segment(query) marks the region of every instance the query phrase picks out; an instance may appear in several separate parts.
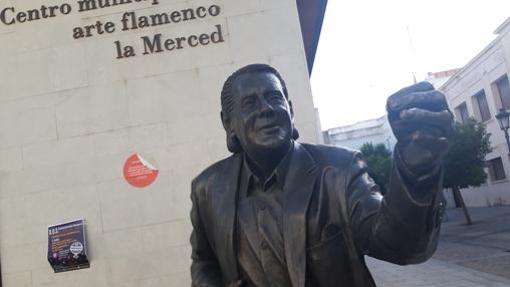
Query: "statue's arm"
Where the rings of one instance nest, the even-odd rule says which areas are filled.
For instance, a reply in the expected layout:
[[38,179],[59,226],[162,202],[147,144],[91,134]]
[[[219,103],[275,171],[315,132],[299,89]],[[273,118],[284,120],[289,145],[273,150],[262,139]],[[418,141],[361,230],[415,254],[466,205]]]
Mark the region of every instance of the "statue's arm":
[[396,149],[391,173],[390,188],[384,197],[380,194],[379,189],[366,171],[366,165],[359,155],[354,156],[351,166],[351,172],[347,182],[347,203],[350,211],[353,236],[360,253],[383,260],[399,264],[410,264],[423,262],[431,257],[437,246],[439,232],[444,201],[442,195],[442,172],[440,166],[430,172],[419,177],[412,177],[407,171]]
[[390,188],[384,198],[380,195],[376,186],[368,176],[363,161],[356,157],[351,167],[354,173],[349,178],[348,191],[352,228],[358,243],[358,250],[370,256],[400,264],[418,263],[430,258],[436,248],[443,209],[442,186],[442,160],[447,151],[450,140],[453,134],[453,115],[450,111],[444,95],[427,82],[421,82],[400,90],[389,97],[387,103],[388,119],[397,140],[390,181]]
[[199,191],[195,179],[192,183],[192,193],[191,191],[192,209],[190,215],[193,228],[190,240],[192,248],[192,253],[191,257],[192,261],[191,267],[192,287],[221,287],[221,273],[217,259],[211,247],[205,232],[204,223],[200,215],[199,206]]

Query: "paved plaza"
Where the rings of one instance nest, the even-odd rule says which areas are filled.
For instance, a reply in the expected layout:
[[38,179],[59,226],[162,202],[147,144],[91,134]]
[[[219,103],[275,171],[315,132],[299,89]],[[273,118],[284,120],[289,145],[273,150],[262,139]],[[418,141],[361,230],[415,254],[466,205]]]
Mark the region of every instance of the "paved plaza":
[[469,208],[474,223],[471,227],[464,224],[464,217],[460,210],[453,209],[448,211],[442,230],[440,242],[437,252],[432,259],[423,264],[408,266],[400,266],[373,259],[367,257],[367,262],[379,287],[460,287],[510,287],[510,207],[494,207],[490,208]]
[[475,270],[435,259],[432,259],[423,264],[408,266],[400,266],[369,258],[367,258],[367,262],[376,282],[378,287],[510,287],[510,279]]

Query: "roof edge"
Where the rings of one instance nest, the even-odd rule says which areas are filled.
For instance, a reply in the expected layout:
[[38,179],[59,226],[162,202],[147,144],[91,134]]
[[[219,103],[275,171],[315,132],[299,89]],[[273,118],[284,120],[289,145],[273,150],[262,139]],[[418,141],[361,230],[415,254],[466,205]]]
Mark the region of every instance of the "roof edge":
[[327,5],[327,0],[296,0],[300,21],[307,63],[309,74],[311,75],[316,54],[321,32]]
[[510,24],[510,17],[506,19],[503,23],[499,25],[493,33],[498,35],[502,33],[504,29],[508,27]]

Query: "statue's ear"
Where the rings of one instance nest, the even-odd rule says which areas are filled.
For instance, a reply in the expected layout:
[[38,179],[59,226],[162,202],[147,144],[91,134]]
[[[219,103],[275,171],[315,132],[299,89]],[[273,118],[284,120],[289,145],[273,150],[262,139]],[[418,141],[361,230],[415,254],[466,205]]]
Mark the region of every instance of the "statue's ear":
[[235,134],[231,125],[231,120],[229,116],[225,113],[222,110],[221,114],[221,118],[223,126],[226,132],[226,136],[227,148],[230,152],[235,153],[241,152],[242,148]]
[[294,124],[294,115],[293,111],[292,102],[289,100],[288,102],[290,110],[291,117],[292,121],[292,126],[293,130],[292,133],[292,137],[295,141],[296,140],[299,138],[299,133],[297,129]]
[[290,108],[290,112],[292,120],[294,120],[294,115],[292,101],[290,100],[288,100],[289,108]]
[[223,111],[221,111],[220,115],[222,123],[224,128],[228,135],[232,131],[230,117]]

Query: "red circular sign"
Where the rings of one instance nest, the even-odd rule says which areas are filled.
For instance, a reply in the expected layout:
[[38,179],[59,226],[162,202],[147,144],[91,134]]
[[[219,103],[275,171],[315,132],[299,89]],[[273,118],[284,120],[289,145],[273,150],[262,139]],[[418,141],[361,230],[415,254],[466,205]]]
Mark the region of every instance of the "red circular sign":
[[124,177],[129,184],[133,186],[138,188],[142,188],[147,186],[151,184],[155,181],[157,177],[159,172],[157,168],[139,155],[140,154],[133,154],[125,162],[123,171]]

